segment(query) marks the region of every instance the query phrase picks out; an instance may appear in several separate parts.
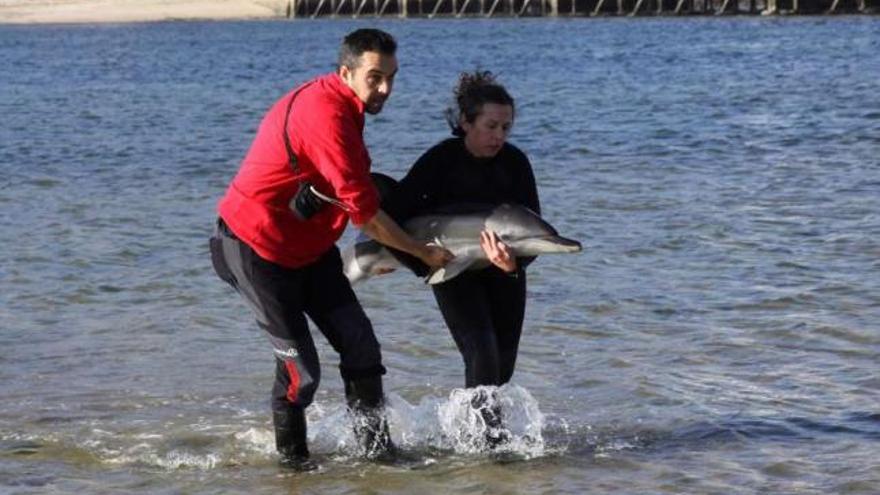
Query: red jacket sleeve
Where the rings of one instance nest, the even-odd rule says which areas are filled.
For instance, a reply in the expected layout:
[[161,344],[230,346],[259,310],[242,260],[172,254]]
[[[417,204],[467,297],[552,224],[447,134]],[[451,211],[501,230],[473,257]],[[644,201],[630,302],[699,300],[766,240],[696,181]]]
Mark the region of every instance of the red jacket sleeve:
[[306,117],[304,124],[318,126],[303,143],[318,173],[328,181],[333,189],[332,195],[347,206],[350,219],[356,225],[361,225],[367,222],[377,213],[379,206],[379,198],[369,174],[370,160],[361,132],[356,123],[355,117],[338,106],[325,111],[312,113],[311,118]]

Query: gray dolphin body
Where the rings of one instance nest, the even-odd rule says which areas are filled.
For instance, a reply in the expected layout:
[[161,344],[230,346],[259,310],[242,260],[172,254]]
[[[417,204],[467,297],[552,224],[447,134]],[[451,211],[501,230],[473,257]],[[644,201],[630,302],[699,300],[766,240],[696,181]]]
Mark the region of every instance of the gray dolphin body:
[[[432,284],[448,281],[466,270],[483,268],[490,264],[480,244],[480,233],[484,230],[493,230],[508,247],[513,255],[519,257],[553,253],[573,253],[582,250],[581,244],[577,241],[559,236],[554,228],[531,210],[518,205],[503,204],[490,208],[486,208],[465,214],[441,214],[417,216],[404,223],[403,227],[414,239],[426,243],[431,242],[450,250],[456,257],[445,267],[435,271],[427,277],[426,282]],[[402,265],[389,249],[372,239],[361,237],[342,252],[345,275],[353,284]]]

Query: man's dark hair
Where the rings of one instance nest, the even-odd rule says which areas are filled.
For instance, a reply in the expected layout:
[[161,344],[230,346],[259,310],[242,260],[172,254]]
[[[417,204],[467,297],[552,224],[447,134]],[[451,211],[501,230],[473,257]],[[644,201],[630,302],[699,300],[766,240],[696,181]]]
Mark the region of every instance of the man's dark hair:
[[397,44],[392,35],[378,29],[365,28],[356,30],[345,36],[340,48],[338,60],[338,67],[344,66],[350,69],[355,69],[358,65],[359,59],[364,52],[377,52],[384,55],[396,55]]
[[454,91],[455,106],[447,109],[446,114],[447,121],[451,128],[454,136],[462,136],[466,135],[459,122],[462,118],[469,123],[473,123],[478,115],[482,112],[484,104],[490,103],[508,105],[515,110],[514,100],[502,85],[496,82],[495,77],[490,71],[481,71],[477,70],[472,73],[461,73],[458,84]]

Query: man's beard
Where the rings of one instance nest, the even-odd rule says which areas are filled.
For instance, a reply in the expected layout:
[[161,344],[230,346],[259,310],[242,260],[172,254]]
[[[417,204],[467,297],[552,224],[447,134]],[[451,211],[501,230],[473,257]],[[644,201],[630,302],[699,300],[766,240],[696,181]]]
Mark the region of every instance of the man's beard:
[[380,113],[383,108],[385,100],[384,99],[369,103],[369,104],[365,105],[365,112],[374,115]]

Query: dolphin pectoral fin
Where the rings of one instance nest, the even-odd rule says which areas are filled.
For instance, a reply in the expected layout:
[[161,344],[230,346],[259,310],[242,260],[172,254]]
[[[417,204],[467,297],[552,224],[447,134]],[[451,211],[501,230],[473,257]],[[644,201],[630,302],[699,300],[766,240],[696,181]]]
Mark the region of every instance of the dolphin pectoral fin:
[[444,268],[440,268],[429,273],[429,275],[425,277],[425,284],[433,284],[437,283],[441,280],[443,276]]
[[462,258],[456,258],[449,262],[446,266],[435,271],[426,278],[426,283],[432,285],[444,282],[450,280],[470,268],[474,261],[472,258],[460,257]]

